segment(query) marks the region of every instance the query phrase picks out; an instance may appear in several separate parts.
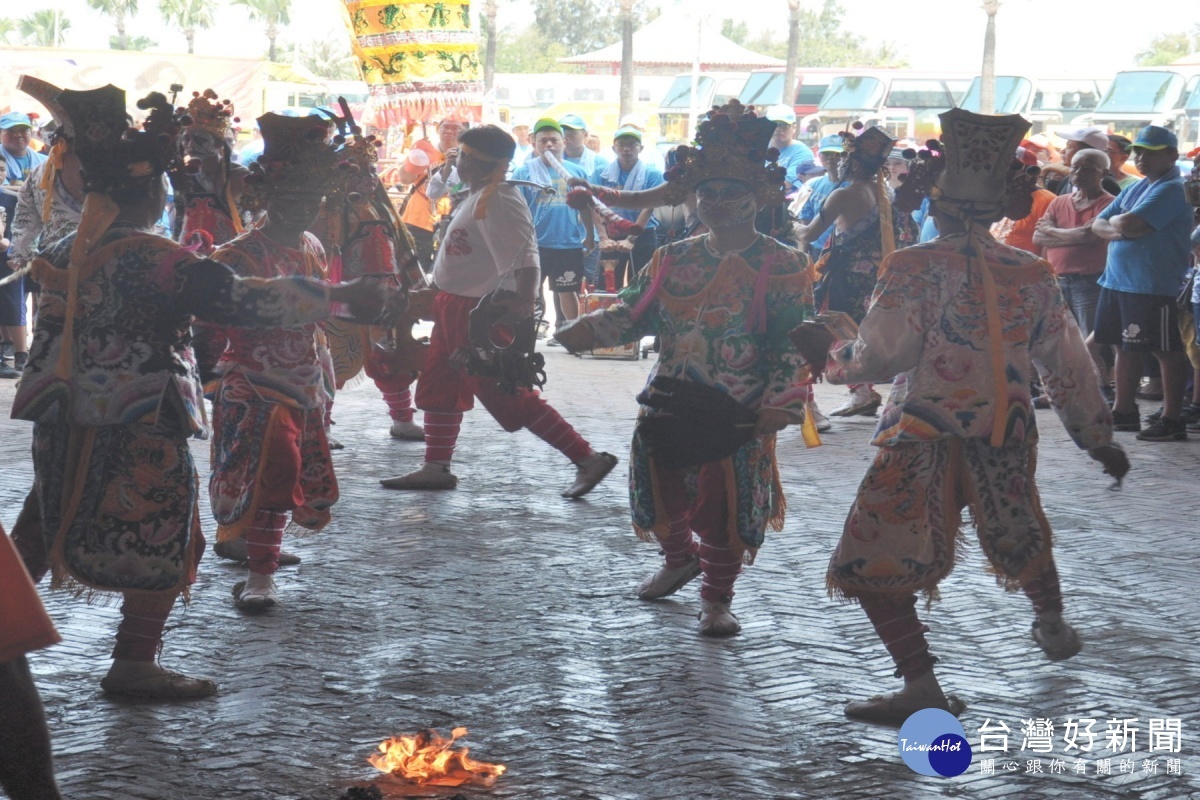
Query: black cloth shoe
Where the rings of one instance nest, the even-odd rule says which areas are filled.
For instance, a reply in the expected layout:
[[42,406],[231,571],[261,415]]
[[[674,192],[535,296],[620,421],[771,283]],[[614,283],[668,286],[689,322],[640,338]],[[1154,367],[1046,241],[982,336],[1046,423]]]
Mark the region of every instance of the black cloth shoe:
[[1187,437],[1187,427],[1182,419],[1161,418],[1136,435],[1136,438],[1143,441],[1160,442],[1185,441]]
[[1140,412],[1136,404],[1132,412],[1123,412],[1113,409],[1112,414],[1114,431],[1125,432],[1137,432],[1141,430],[1141,421]]

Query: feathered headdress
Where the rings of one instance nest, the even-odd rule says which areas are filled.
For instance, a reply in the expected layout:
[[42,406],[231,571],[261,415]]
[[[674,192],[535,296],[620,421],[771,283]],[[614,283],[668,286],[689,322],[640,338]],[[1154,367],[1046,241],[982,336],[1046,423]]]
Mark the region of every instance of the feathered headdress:
[[234,114],[234,106],[231,100],[219,100],[216,91],[206,88],[203,92],[194,92],[185,109],[180,110],[179,123],[185,127],[194,127],[209,132],[219,139],[224,140],[231,124],[241,121]]
[[761,207],[783,202],[785,169],[777,165],[778,151],[769,145],[776,123],[757,115],[734,99],[729,104],[711,109],[698,127],[695,146],[679,146],[676,151],[676,164],[667,171],[665,199],[670,204],[680,204],[700,182],[715,179],[737,180],[752,185]]

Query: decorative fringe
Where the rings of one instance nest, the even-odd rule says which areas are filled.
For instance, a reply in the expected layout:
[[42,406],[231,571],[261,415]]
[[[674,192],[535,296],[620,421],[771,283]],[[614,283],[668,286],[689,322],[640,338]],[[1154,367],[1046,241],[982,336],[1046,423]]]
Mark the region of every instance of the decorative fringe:
[[885,170],[877,171],[875,191],[879,216],[881,239],[881,254],[884,259],[896,250],[895,235],[893,224],[893,213],[892,204],[888,197]]

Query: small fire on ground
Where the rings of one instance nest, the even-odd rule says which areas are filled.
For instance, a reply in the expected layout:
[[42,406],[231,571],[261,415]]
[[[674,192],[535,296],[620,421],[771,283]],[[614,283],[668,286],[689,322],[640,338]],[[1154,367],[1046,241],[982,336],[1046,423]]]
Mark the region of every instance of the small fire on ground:
[[469,758],[469,749],[461,746],[454,748],[454,743],[469,732],[464,726],[451,730],[451,738],[446,738],[433,729],[425,729],[412,736],[404,735],[390,738],[378,745],[379,753],[367,757],[370,764],[378,770],[413,782],[420,785],[457,787],[467,785],[490,786],[507,770],[504,765],[484,762]]

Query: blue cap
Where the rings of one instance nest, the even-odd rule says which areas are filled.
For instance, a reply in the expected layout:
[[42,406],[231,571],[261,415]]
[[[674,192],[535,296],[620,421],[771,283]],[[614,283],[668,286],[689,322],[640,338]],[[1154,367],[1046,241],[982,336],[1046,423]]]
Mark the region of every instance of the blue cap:
[[642,131],[635,127],[626,125],[619,128],[617,130],[614,134],[614,142],[618,139],[624,137],[630,137],[635,138],[638,142],[642,142],[643,138]]
[[793,108],[786,105],[772,105],[766,109],[765,118],[776,123],[796,124],[796,116]]
[[805,162],[797,167],[797,173],[798,177],[805,178],[826,173],[825,167],[814,162]]
[[558,124],[563,128],[569,128],[577,130],[587,130],[587,125],[580,115],[571,113],[564,115],[558,118]]
[[1141,148],[1149,150],[1159,150],[1169,148],[1178,149],[1178,140],[1175,134],[1166,128],[1150,125],[1140,130],[1136,139],[1132,144],[1132,148]]
[[27,114],[20,112],[9,112],[0,116],[0,129],[6,130],[14,127],[23,126],[32,128],[33,124],[31,119]]
[[840,153],[844,152],[844,145],[842,137],[836,133],[822,137],[819,143],[818,152],[831,152]]

